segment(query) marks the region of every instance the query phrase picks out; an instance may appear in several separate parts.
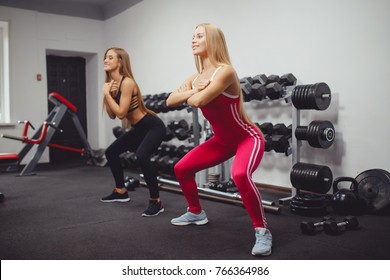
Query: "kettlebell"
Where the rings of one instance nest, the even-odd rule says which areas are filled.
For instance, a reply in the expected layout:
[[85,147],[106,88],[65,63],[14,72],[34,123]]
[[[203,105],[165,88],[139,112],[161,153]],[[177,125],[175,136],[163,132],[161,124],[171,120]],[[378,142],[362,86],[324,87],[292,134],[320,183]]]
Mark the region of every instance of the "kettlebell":
[[[350,177],[339,177],[334,180],[333,185],[333,196],[331,202],[333,210],[338,214],[343,215],[357,215],[361,214],[364,210],[364,205],[359,197],[358,192],[358,182],[354,178]],[[350,189],[341,189],[338,185],[342,182],[352,182]]]

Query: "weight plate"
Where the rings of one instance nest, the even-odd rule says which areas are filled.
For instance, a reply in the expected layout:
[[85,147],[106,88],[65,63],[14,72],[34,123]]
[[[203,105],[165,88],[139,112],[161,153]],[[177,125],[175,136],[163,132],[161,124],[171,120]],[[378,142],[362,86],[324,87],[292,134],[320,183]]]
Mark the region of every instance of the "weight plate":
[[325,110],[329,107],[331,100],[331,91],[329,87],[326,83],[321,82],[314,85],[312,98],[314,99],[315,107],[316,110],[321,110],[321,111]]
[[[334,133],[334,128],[333,124],[329,121],[312,121],[307,128],[306,134],[305,136],[312,147],[322,148],[326,149],[328,148],[333,144],[335,132]],[[297,132],[300,133],[300,131]]]
[[358,192],[359,196],[366,205],[369,212],[378,212],[389,204],[390,200],[390,175],[387,171],[380,169],[371,169],[365,171],[361,173],[355,178],[358,183]]
[[325,202],[316,206],[309,206],[297,204],[296,201],[291,201],[290,203],[290,207],[291,207],[302,210],[309,210],[307,211],[314,210],[323,209],[327,207]]
[[300,208],[300,207],[304,207],[308,209],[311,208],[322,208],[327,206],[325,202],[322,202],[317,204],[303,203],[300,201],[295,200],[291,200],[290,205],[293,206]]
[[309,207],[297,206],[291,203],[290,204],[290,208],[291,212],[298,215],[314,217],[315,216],[323,216],[327,214],[326,206],[316,207]]
[[292,184],[295,188],[304,190],[316,193],[320,193],[324,194],[328,192],[333,182],[333,176],[330,168],[326,166],[310,164],[298,162],[299,163],[294,164],[290,173],[290,180]]
[[316,207],[323,206],[325,202],[325,197],[313,194],[308,194],[302,193],[292,198],[292,202],[296,205],[306,206],[309,207],[313,206]]

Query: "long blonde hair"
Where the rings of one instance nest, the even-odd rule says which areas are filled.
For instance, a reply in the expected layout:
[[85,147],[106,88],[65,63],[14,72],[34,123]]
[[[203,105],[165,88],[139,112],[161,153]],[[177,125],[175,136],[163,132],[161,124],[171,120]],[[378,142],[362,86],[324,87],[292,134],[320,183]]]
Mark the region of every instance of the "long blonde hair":
[[[153,115],[156,115],[156,113],[145,106],[144,103],[140,89],[134,78],[131,67],[130,60],[128,53],[122,48],[114,47],[110,47],[112,48],[107,49],[104,55],[104,60],[106,57],[107,53],[109,50],[113,50],[117,55],[117,57],[120,63],[119,72],[119,74],[125,77],[127,77],[133,80],[136,86],[136,92],[139,104],[139,109],[140,107],[141,111],[149,113]],[[105,82],[110,82],[111,80],[110,73],[107,71],[105,71]],[[103,109],[104,107],[104,101],[103,103]]]
[[[212,24],[208,23],[203,23],[198,25],[194,28],[203,27],[205,31],[206,43],[207,54],[210,61],[213,66],[218,67],[224,65],[228,65],[232,66],[224,34],[220,28]],[[245,110],[243,102],[243,94],[240,88],[240,113],[242,118],[247,122],[253,125],[253,123],[248,116]],[[198,73],[200,73],[203,68],[202,61],[199,56],[195,55],[195,62]]]

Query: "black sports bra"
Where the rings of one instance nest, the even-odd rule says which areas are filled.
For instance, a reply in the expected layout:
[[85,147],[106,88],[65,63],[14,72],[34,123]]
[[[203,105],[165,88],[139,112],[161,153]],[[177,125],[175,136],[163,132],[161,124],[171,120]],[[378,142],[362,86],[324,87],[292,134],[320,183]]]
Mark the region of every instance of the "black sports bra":
[[[138,96],[136,93],[132,95],[132,97],[128,112],[128,113],[133,111],[138,108],[139,108],[139,103]],[[123,79],[124,81],[125,76],[123,76],[120,82],[117,93],[115,99],[115,100],[118,105],[120,104],[121,90],[121,86]]]

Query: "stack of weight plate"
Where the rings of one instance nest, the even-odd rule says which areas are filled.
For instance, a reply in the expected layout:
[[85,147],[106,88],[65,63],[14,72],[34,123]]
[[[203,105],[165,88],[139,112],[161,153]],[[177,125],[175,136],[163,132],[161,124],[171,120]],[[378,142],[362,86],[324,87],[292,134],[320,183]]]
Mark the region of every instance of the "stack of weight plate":
[[319,216],[323,216],[327,214],[327,205],[324,196],[315,194],[307,193],[301,193],[294,197],[293,197],[290,203],[290,209],[292,213],[303,216],[308,216],[312,217]]

